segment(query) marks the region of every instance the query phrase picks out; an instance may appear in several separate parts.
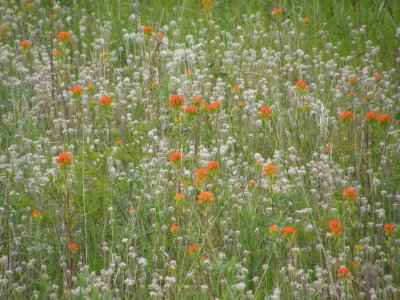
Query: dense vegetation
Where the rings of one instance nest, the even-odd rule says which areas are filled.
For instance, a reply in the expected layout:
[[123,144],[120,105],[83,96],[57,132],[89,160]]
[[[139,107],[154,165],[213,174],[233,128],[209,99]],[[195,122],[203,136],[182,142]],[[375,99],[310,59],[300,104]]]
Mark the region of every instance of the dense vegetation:
[[398,299],[400,291],[400,127],[400,23],[400,2],[381,0],[324,1],[210,0],[146,0],[40,1],[0,0],[0,299],[9,299]]

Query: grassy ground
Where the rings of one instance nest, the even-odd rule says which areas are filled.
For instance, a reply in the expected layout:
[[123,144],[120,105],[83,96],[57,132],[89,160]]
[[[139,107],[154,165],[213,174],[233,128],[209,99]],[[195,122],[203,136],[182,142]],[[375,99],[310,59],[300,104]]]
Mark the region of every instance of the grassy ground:
[[400,165],[399,27],[400,2],[369,0],[361,1],[214,1],[208,9],[206,1],[183,0],[111,1],[51,1],[25,2],[0,0],[0,192],[0,299],[61,299],[350,299],[397,299],[400,291],[399,237]]

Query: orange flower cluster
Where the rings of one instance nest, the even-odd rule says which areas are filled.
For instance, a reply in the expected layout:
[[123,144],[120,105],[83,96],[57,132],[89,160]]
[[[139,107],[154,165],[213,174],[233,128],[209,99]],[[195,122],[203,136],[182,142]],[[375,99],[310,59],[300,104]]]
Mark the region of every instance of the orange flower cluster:
[[355,116],[351,111],[346,111],[342,113],[341,116],[341,120],[344,121],[353,121]]
[[288,226],[283,229],[282,237],[285,238],[289,238],[296,239],[297,233],[297,232],[294,227],[290,226]]
[[112,98],[109,97],[109,96],[105,96],[101,98],[100,103],[100,107],[105,108],[111,108]]
[[180,95],[174,94],[173,96],[172,94],[168,103],[168,105],[170,108],[179,109],[183,106],[185,105],[184,100],[184,98]]
[[331,233],[335,235],[340,235],[341,231],[344,229],[341,222],[336,220],[334,221],[330,221],[328,224],[328,228]]
[[269,164],[264,167],[264,176],[265,176],[271,179],[276,177],[276,173],[277,171],[276,166]]
[[358,195],[355,189],[353,188],[347,188],[345,189],[344,189],[342,194],[346,201],[353,202],[353,201],[357,201],[358,197]]
[[174,152],[176,153],[172,153],[169,157],[171,161],[171,162],[176,163],[182,163],[184,159],[184,155],[183,154],[179,152]]
[[57,164],[58,163],[60,168],[67,168],[67,167],[72,165],[73,163],[73,158],[70,153],[66,152],[62,152],[56,159]]
[[211,204],[215,199],[215,198],[214,194],[210,192],[205,191],[203,192],[202,192],[197,196],[198,200],[198,204],[204,204],[209,203]]
[[260,117],[262,118],[267,117],[271,117],[272,115],[272,111],[273,113],[272,109],[271,109],[268,107],[262,107],[260,110]]
[[57,36],[58,41],[63,42],[67,42],[71,41],[71,35],[67,32],[60,32]]

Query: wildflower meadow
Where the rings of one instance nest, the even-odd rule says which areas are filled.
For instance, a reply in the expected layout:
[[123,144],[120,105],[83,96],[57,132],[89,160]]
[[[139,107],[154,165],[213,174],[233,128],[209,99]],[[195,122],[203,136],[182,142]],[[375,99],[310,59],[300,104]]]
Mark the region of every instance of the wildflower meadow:
[[0,299],[365,299],[400,299],[400,1],[388,0],[0,0]]

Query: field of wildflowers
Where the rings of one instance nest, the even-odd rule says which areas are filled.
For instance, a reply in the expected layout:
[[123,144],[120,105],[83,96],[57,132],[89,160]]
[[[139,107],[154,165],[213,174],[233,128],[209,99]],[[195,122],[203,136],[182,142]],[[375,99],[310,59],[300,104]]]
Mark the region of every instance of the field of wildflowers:
[[400,2],[381,0],[324,1],[210,0],[38,0],[34,1],[0,0],[0,299],[400,299],[400,293]]

